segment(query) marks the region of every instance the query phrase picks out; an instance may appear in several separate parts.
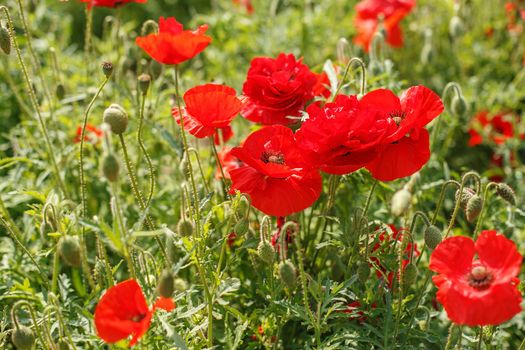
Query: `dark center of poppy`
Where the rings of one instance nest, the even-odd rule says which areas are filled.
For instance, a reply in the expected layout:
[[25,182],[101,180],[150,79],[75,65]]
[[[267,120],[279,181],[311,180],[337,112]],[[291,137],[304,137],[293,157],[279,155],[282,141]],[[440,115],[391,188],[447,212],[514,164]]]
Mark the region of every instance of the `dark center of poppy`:
[[274,151],[264,151],[261,156],[261,160],[265,163],[285,164],[285,161],[284,156],[282,153]]
[[402,111],[394,111],[389,114],[389,118],[390,118],[399,126],[402,121],[405,117],[405,113]]
[[479,265],[472,268],[470,273],[467,279],[470,286],[477,289],[484,289],[488,287],[493,280],[493,276],[484,265]]
[[134,316],[133,316],[129,319],[134,322],[139,322],[143,320],[146,316],[146,314],[139,314]]

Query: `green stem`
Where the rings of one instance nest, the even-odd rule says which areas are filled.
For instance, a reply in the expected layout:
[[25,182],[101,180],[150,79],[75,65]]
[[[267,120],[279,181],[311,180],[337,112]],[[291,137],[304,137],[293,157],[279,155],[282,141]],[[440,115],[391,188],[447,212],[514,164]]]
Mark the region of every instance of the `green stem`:
[[124,241],[123,243],[124,255],[128,268],[131,277],[136,279],[136,275],[134,265],[131,259],[131,255],[130,254],[131,248],[129,245],[129,240],[127,228],[125,227],[119,202],[117,188],[115,184],[111,182],[110,186],[112,193],[115,205],[114,209],[117,222],[120,227],[120,231],[123,235]]
[[[92,36],[93,16],[93,9],[88,9],[87,5],[85,10],[86,18],[86,26],[84,36],[84,50],[86,62],[90,62],[91,40]],[[86,84],[89,78],[89,64],[86,64]]]
[[15,324],[15,327],[19,327],[18,321],[16,316],[16,312],[19,307],[25,306],[29,311],[37,337],[40,341],[42,345],[46,350],[50,347],[46,345],[46,344],[42,335],[37,321],[36,314],[36,313],[33,307],[29,302],[25,301],[20,301],[16,303],[12,307],[11,311],[11,315],[12,319]]
[[153,164],[151,158],[148,153],[144,145],[142,138],[142,131],[144,118],[144,114],[146,98],[147,94],[143,92],[142,96],[142,100],[140,110],[139,120],[139,124],[137,132],[137,141],[142,152],[146,160],[148,168],[149,174],[148,173],[149,181],[149,190],[145,205],[148,207],[150,206],[154,191],[155,187],[155,172]]
[[475,349],[480,350],[481,350],[482,346],[483,336],[483,326],[480,326],[479,329],[479,338],[477,344],[477,348]]
[[226,183],[226,179],[223,167],[218,154],[215,144],[213,135],[209,137],[210,143],[213,153],[215,157],[217,167],[220,169],[221,175],[221,181],[223,189],[223,194],[225,201],[228,197],[228,193],[227,190],[228,188]]
[[58,284],[59,264],[59,258],[58,245],[57,247],[54,254],[53,263],[53,271],[51,287],[51,292],[55,295],[57,290]]
[[473,239],[476,239],[476,237],[482,225],[483,218],[487,201],[488,199],[489,189],[498,185],[494,182],[490,182],[490,183],[486,185],[484,192],[483,199],[481,205],[480,213],[474,230],[473,233]]

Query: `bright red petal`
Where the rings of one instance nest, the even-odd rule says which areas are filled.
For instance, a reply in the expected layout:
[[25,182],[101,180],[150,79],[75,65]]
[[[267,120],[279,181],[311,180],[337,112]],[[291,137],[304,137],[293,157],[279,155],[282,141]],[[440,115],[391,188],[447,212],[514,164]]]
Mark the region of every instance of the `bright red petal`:
[[158,308],[162,309],[169,312],[175,309],[176,305],[172,298],[169,298],[159,297],[155,303],[154,303],[152,312],[153,312]]
[[400,99],[391,91],[387,89],[378,89],[368,93],[362,97],[359,104],[361,109],[376,111],[380,113],[385,117],[392,115],[390,114],[401,112],[402,110]]
[[[200,123],[200,122],[187,112],[186,108],[181,108],[182,114],[183,115],[184,129],[194,136],[198,138],[204,138],[213,135],[216,131],[216,129],[212,127],[207,127]],[[172,114],[176,121],[180,125],[181,123],[181,119],[179,116],[179,111],[177,107],[172,109]]]
[[478,257],[482,264],[490,268],[492,272],[493,272],[498,283],[504,283],[509,282],[518,275],[521,267],[522,257],[518,251],[514,242],[506,238],[505,236],[494,231],[482,231],[479,236],[475,244]]
[[432,253],[430,259],[429,269],[444,275],[450,278],[459,278],[470,272],[475,252],[475,246],[472,238],[461,236],[447,238],[439,244]]
[[407,133],[412,129],[419,129],[424,127],[435,118],[439,116],[443,112],[444,108],[443,104],[439,96],[434,92],[424,86],[414,86],[405,91],[401,97],[401,105],[405,116],[400,125],[400,129],[406,130]]

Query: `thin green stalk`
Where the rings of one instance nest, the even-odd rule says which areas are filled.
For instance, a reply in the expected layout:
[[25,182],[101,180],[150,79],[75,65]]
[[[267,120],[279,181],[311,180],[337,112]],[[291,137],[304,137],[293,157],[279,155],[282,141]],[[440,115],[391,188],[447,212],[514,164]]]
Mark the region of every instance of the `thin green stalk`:
[[4,220],[9,224],[13,232],[18,239],[22,239],[22,233],[16,225],[14,221],[9,213],[1,196],[0,197],[0,215],[3,216]]
[[110,183],[110,186],[115,206],[114,210],[114,214],[116,217],[117,222],[120,227],[120,231],[123,235],[124,241],[123,247],[124,251],[124,255],[128,268],[131,277],[136,279],[136,275],[134,265],[131,259],[128,232],[124,224],[124,223],[118,197],[117,187],[114,183]]
[[[86,62],[90,62],[91,40],[92,36],[93,16],[93,10],[88,8],[88,6],[87,5],[85,9],[86,19],[86,26],[84,36],[84,50]],[[86,84],[89,78],[89,64],[86,64]]]
[[147,163],[149,174],[148,173],[149,181],[149,189],[148,194],[145,205],[148,207],[150,206],[154,191],[155,187],[155,172],[153,164],[151,158],[148,153],[144,145],[142,137],[142,130],[143,126],[145,105],[147,93],[142,93],[142,100],[140,110],[139,120],[139,124],[137,132],[137,141]]
[[476,349],[479,350],[481,350],[482,346],[483,338],[483,326],[480,326],[479,329],[479,338],[478,340]]
[[477,236],[478,232],[481,228],[484,214],[486,205],[488,198],[490,188],[497,186],[497,184],[493,182],[488,183],[485,188],[479,216],[477,220],[475,228],[473,232],[473,238],[474,240]]
[[34,110],[35,110],[41,131],[44,137],[44,141],[46,145],[48,154],[53,170],[56,179],[57,185],[66,198],[70,198],[67,189],[62,180],[58,166],[56,161],[53,147],[51,143],[45,121],[41,113],[39,104],[36,97],[26,66],[23,60],[16,36],[13,23],[10,16],[9,11],[6,6],[0,6],[0,10],[3,10],[7,19],[10,33],[12,40],[23,75]]
[[209,137],[209,139],[211,148],[215,157],[217,167],[220,169],[223,194],[225,201],[228,197],[228,193],[227,190],[228,188],[226,183],[226,179],[222,163],[221,162],[216,148],[213,135]]
[[59,262],[59,257],[58,246],[57,246],[54,253],[53,262],[53,270],[51,286],[51,292],[55,294],[57,290],[58,285],[58,281],[59,267],[60,267]]

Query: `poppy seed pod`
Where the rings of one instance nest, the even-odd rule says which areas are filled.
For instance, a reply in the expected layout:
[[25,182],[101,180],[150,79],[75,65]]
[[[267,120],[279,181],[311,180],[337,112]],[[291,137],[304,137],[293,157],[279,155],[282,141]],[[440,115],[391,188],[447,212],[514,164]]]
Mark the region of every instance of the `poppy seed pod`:
[[279,265],[278,272],[281,280],[287,287],[291,289],[295,286],[296,280],[296,271],[294,265],[288,260],[284,261],[282,261]]
[[412,198],[412,194],[405,187],[395,193],[392,199],[391,213],[396,216],[402,216],[408,209],[411,203]]
[[273,247],[269,242],[265,241],[261,241],[258,246],[257,249],[257,254],[262,261],[268,264],[272,264],[275,255],[275,251]]
[[434,250],[437,246],[442,240],[441,230],[435,226],[433,225],[428,225],[424,233],[424,238],[425,244],[429,249]]
[[126,112],[120,105],[116,104],[112,104],[103,112],[103,122],[109,124],[112,132],[119,135],[125,132],[127,128],[128,124],[128,116]]
[[473,222],[472,221],[477,218],[481,211],[483,205],[483,201],[481,197],[477,195],[474,195],[468,200],[466,208],[466,217],[469,222]]
[[504,183],[499,183],[496,188],[496,191],[499,196],[513,206],[517,205],[516,204],[516,196],[513,189],[508,185]]
[[193,233],[193,224],[190,220],[182,219],[178,222],[177,227],[177,232],[178,232],[180,236],[185,237],[191,236]]
[[114,68],[114,67],[113,63],[109,62],[103,62],[102,66],[102,70],[105,76],[108,78],[112,75]]
[[102,170],[103,174],[108,181],[110,182],[114,182],[118,181],[119,173],[120,166],[117,157],[112,153],[108,153],[104,158],[102,164]]
[[78,239],[78,237],[74,236],[63,236],[60,240],[58,246],[58,250],[59,254],[67,265],[74,267],[79,267],[81,263],[80,256],[80,245]]
[[403,273],[403,283],[405,287],[405,288],[409,286],[415,282],[418,275],[418,270],[417,266],[413,263],[410,263],[405,266]]
[[165,298],[170,298],[172,295],[175,289],[174,281],[174,277],[172,273],[168,269],[164,269],[166,270],[163,270],[159,278],[158,285],[158,291],[161,296]]
[[466,210],[466,207],[467,203],[471,197],[475,194],[474,190],[465,187],[462,192],[461,197],[458,189],[455,194],[455,199],[456,201],[460,201],[460,205],[463,210]]
[[14,329],[11,338],[12,342],[15,346],[17,350],[28,350],[32,349],[33,345],[35,342],[35,337],[33,332],[30,328],[26,326],[20,325]]
[[245,218],[241,218],[235,225],[234,230],[237,234],[241,235],[245,234],[248,230],[249,226],[249,223],[247,219]]
[[370,275],[370,267],[368,263],[364,261],[360,261],[357,268],[357,275],[359,280],[363,283],[365,283],[368,279]]
[[62,83],[58,83],[56,87],[55,93],[57,98],[60,100],[62,100],[65,96],[65,87]]
[[464,26],[463,22],[460,17],[456,16],[453,16],[450,21],[449,24],[449,33],[452,38],[456,38],[462,35],[464,31]]
[[147,94],[149,88],[151,83],[151,76],[148,74],[141,74],[138,78],[138,83],[139,89],[144,95]]
[[9,55],[11,51],[11,40],[8,29],[3,26],[0,26],[0,47],[5,54]]
[[463,96],[459,95],[455,95],[452,99],[451,104],[451,109],[454,114],[458,116],[462,116],[463,115],[467,112],[468,108],[467,102],[466,101]]

